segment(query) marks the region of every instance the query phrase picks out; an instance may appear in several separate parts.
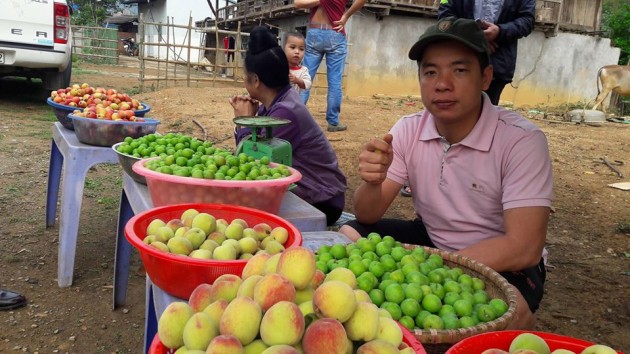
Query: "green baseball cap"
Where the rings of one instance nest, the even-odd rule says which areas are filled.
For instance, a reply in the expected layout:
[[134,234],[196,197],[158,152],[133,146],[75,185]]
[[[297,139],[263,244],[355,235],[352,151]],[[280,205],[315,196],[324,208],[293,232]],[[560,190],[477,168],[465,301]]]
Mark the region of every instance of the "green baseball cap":
[[487,41],[483,31],[475,21],[471,19],[467,19],[452,17],[449,17],[439,20],[436,24],[431,26],[423,33],[415,44],[411,48],[408,55],[411,60],[418,60],[422,58],[424,51],[429,44],[442,40],[448,39],[455,40],[469,47],[479,54],[486,56],[489,63],[489,53]]

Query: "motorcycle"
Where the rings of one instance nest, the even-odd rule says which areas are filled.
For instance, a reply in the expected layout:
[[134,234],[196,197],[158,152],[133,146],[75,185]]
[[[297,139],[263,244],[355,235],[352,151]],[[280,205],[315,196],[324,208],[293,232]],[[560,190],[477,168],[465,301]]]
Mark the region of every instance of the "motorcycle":
[[125,53],[129,56],[137,56],[139,52],[139,50],[138,45],[135,43],[135,39],[132,37],[127,37],[129,38],[125,38],[121,39]]

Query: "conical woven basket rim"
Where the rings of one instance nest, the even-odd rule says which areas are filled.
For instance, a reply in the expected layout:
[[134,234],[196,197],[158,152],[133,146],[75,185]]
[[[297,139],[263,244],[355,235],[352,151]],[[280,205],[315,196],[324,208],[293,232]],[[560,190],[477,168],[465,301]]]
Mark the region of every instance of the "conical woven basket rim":
[[517,300],[515,290],[509,282],[497,272],[491,268],[470,258],[451,252],[435,248],[408,244],[404,244],[403,246],[410,249],[421,247],[425,249],[429,254],[439,254],[447,263],[454,264],[463,269],[465,273],[474,276],[480,275],[486,279],[486,288],[488,285],[488,281],[502,293],[503,300],[508,304],[508,309],[503,315],[498,318],[488,322],[478,324],[472,327],[453,329],[431,329],[427,330],[416,328],[412,332],[417,339],[423,344],[440,344],[444,343],[453,344],[463,339],[474,335],[491,331],[499,331],[505,329],[514,317],[516,312]]

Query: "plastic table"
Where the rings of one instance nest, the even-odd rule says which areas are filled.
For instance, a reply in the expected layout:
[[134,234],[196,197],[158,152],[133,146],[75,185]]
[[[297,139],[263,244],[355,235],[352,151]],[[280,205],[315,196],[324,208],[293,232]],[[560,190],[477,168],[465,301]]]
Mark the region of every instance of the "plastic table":
[[54,225],[56,216],[60,183],[63,175],[59,233],[58,264],[58,286],[67,287],[72,284],[76,246],[85,179],[88,171],[94,165],[104,163],[117,164],[119,160],[115,152],[110,148],[87,145],[79,142],[74,132],[63,127],[60,122],[55,122],[52,129],[52,137],[47,189],[46,222],[47,227]]
[[[129,219],[136,214],[152,208],[153,204],[147,186],[136,182],[127,174],[123,172],[123,187],[120,199],[116,246],[115,264],[113,288],[113,309],[125,304],[126,298],[130,259],[132,246],[124,236],[124,228]],[[326,217],[323,213],[291,192],[287,192],[284,197],[278,215],[292,223],[302,232],[317,231],[326,231]]]
[[[146,276],[145,311],[144,353],[148,353],[148,350],[154,337],[157,332],[157,327],[158,319],[170,303],[178,301],[187,302],[187,300],[178,298],[170,295],[157,286],[153,284],[149,277]],[[303,232],[303,247],[316,251],[320,246],[325,244],[332,245],[338,243],[348,243],[352,242],[341,233],[330,231],[316,231],[312,232]]]

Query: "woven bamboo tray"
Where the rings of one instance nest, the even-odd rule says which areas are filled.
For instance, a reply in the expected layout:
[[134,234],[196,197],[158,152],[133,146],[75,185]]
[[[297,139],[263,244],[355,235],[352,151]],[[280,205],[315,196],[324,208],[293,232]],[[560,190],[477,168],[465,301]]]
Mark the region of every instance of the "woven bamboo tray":
[[404,246],[410,249],[422,247],[426,250],[428,254],[439,254],[444,260],[444,264],[450,268],[455,267],[461,268],[465,274],[480,278],[486,285],[485,290],[491,298],[499,298],[504,300],[508,305],[508,310],[500,317],[492,321],[484,323],[480,323],[475,326],[457,329],[427,330],[416,328],[413,332],[416,337],[423,345],[428,354],[444,353],[453,345],[463,339],[478,334],[493,331],[499,331],[505,329],[512,319],[516,311],[516,296],[515,291],[511,285],[498,273],[489,267],[471,259],[454,253],[434,248],[406,244]]

